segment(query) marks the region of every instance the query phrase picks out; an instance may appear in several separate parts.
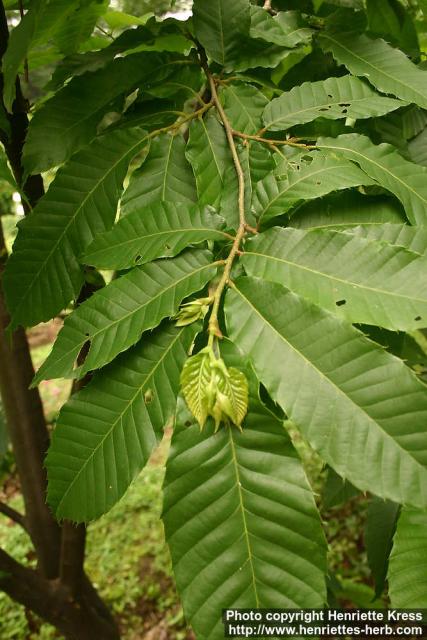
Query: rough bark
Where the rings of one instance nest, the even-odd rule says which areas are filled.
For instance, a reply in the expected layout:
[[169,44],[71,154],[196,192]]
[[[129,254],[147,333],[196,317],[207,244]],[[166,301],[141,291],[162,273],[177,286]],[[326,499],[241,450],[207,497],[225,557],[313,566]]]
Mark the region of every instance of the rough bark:
[[39,572],[23,566],[6,553],[0,549],[0,588],[16,601],[29,608],[43,619],[56,627],[68,640],[119,640],[119,634],[107,612],[105,616],[105,607],[100,606],[100,601],[89,581],[84,580],[79,601],[74,600],[63,586],[59,580],[47,580],[41,576]]
[[[34,372],[25,331],[21,328],[9,336],[6,329],[10,321],[1,287],[1,276],[7,254],[0,222],[0,393],[3,401],[9,433],[14,452],[25,504],[25,516],[10,511],[7,506],[0,511],[17,522],[27,530],[33,542],[38,562],[37,570],[30,569],[19,564],[5,552],[0,549],[0,586],[9,596],[52,624],[70,640],[118,640],[120,636],[113,617],[84,572],[85,527],[81,525],[77,527],[65,521],[61,528],[53,517],[45,501],[47,482],[44,459],[49,443],[49,436],[38,389],[28,389]],[[28,128],[27,105],[22,95],[19,78],[16,82],[16,98],[13,105],[12,114],[8,114],[10,133],[0,132],[0,137],[16,180],[23,190],[28,202],[23,205],[27,213],[34,207],[44,191],[41,175],[30,176],[23,185],[22,151]],[[8,27],[3,4],[0,0],[0,61],[7,47]],[[3,80],[0,72],[0,101],[2,96]]]
[[[60,530],[45,501],[47,481],[45,469],[43,465],[44,459],[49,443],[49,438],[40,397],[38,390],[29,388],[34,372],[25,332],[21,327],[10,336],[6,332],[9,320],[1,287],[1,276],[2,266],[0,266],[0,392],[2,399],[10,438],[13,448],[24,498],[27,527],[36,551],[40,570],[46,578],[56,578],[59,570]],[[4,239],[0,230],[0,255],[4,247]]]

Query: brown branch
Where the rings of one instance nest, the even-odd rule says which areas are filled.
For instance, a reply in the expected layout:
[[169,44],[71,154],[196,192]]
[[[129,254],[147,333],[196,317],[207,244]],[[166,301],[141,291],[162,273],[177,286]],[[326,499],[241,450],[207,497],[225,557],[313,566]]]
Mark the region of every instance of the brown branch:
[[[85,545],[86,543],[86,527],[83,523],[77,525],[68,520],[64,520],[62,524],[62,531],[61,546],[59,566],[59,572],[61,583],[69,589],[70,593],[73,598],[80,592],[84,576]],[[93,284],[86,282],[82,289],[78,299],[77,304],[81,304],[90,297],[99,288]],[[80,391],[91,380],[91,374],[87,374],[83,379],[73,381],[70,396]],[[90,345],[87,343],[80,352],[77,359],[77,364],[82,365],[89,352]]]
[[[11,133],[10,138],[3,134],[0,135],[0,140],[4,145],[14,176],[17,182],[23,189],[29,203],[23,202],[24,207],[27,211],[35,205],[44,192],[43,181],[41,175],[30,176],[26,181],[25,185],[22,184],[23,180],[22,153],[24,143],[26,138],[28,126],[28,119],[27,114],[28,106],[22,94],[19,78],[16,78],[16,97],[13,104],[11,114],[6,114],[9,122]],[[0,1],[0,63],[7,49],[9,38],[8,24],[3,2]],[[0,72],[0,100],[3,105],[3,76]]]
[[75,598],[79,594],[84,576],[85,545],[86,541],[86,527],[82,524],[76,525],[69,521],[63,521],[62,526],[61,553],[60,558],[60,577],[61,583],[69,589],[71,597]]
[[299,142],[294,139],[287,139],[283,140],[265,138],[261,135],[249,134],[244,133],[233,129],[232,132],[233,136],[241,138],[245,140],[251,140],[266,144],[270,146],[281,146],[281,145],[310,150],[317,149],[316,145],[311,145],[304,143]]
[[[49,438],[40,397],[38,390],[29,388],[34,372],[25,331],[21,327],[9,338],[5,332],[10,320],[0,284],[0,391],[5,412],[8,431],[13,448],[21,484],[25,507],[27,529],[34,545],[42,574],[52,578],[58,576],[58,565],[60,541],[60,530],[48,508],[45,500],[47,481],[44,459],[49,443]],[[4,247],[4,239],[0,228],[0,253]],[[2,273],[2,268],[0,264],[0,278]]]
[[[15,520],[25,524],[35,547],[38,561],[38,570],[34,571],[22,566],[0,549],[0,587],[13,598],[57,627],[67,639],[92,640],[98,638],[105,640],[118,640],[119,633],[113,618],[83,570],[85,543],[85,526],[74,527],[65,522],[62,531],[46,504],[47,477],[43,462],[49,444],[49,436],[38,389],[29,389],[34,372],[25,331],[21,327],[10,337],[5,334],[9,319],[1,287],[1,277],[6,257],[5,244],[0,220],[0,389],[24,498],[26,515],[24,520],[6,506],[7,514]],[[27,107],[17,77],[16,84],[16,98],[12,107],[12,114],[8,114],[11,133],[10,138],[1,137],[10,164],[18,184],[23,185],[22,152],[28,129]],[[25,205],[26,212],[33,208],[44,193],[43,179],[39,174],[28,178],[22,188],[28,201]],[[9,33],[3,2],[0,0],[0,62],[7,48]],[[0,102],[3,102],[3,78],[0,72]]]
[[238,180],[238,199],[239,223],[236,235],[229,254],[225,262],[223,273],[214,294],[214,298],[208,326],[209,328],[209,346],[213,345],[215,337],[220,337],[222,336],[219,326],[218,315],[223,292],[230,279],[231,270],[236,256],[239,255],[240,245],[246,234],[245,199],[245,177],[234,140],[233,130],[220,101],[217,92],[215,80],[210,71],[208,66],[206,54],[199,42],[197,45],[201,65],[206,75],[209,85],[213,102],[220,116],[226,135]]
[[[5,333],[10,321],[1,286],[1,278],[6,257],[4,237],[0,227],[0,253],[3,257],[0,264],[0,390],[6,417],[7,426],[13,448],[21,484],[24,501],[27,528],[35,548],[41,574],[52,579],[58,575],[58,567],[60,543],[60,529],[53,517],[46,503],[47,476],[44,466],[44,459],[49,443],[49,437],[39,393],[37,389],[28,390],[35,371],[34,370],[24,328],[19,328],[11,337]],[[16,82],[17,92],[11,114],[8,114],[11,132],[10,138],[3,141],[8,159],[18,184],[22,184],[23,169],[21,161],[23,148],[28,126],[28,120],[18,78]],[[41,176],[32,176],[26,182],[23,188],[29,204],[24,203],[27,210],[34,206],[44,191]],[[4,55],[7,47],[9,35],[5,9],[0,1],[0,56]],[[0,100],[3,95],[3,77],[0,73]]]
[[85,578],[82,591],[82,597],[78,603],[71,598],[67,590],[57,581],[46,580],[37,571],[23,566],[0,548],[0,588],[13,599],[34,612],[42,618],[53,625],[69,640],[119,640],[119,633],[112,619],[89,582]]
[[4,515],[17,524],[19,524],[23,529],[27,531],[27,526],[25,516],[14,509],[10,507],[6,504],[0,501],[0,513]]

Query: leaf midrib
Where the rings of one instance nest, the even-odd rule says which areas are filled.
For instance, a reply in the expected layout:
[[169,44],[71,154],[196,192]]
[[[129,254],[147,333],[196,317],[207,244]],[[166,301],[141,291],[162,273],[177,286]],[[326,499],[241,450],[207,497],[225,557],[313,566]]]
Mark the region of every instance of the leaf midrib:
[[[300,31],[308,31],[313,34],[313,29],[307,26],[301,26],[296,28],[289,32],[285,32],[284,28],[278,21],[273,18],[272,20],[273,24],[268,25],[275,31],[280,31],[282,36],[288,38],[292,36]],[[297,45],[283,45],[283,43],[278,43],[267,40],[262,36],[263,30],[258,26],[266,21],[268,22],[268,18],[267,20],[263,20],[256,25],[255,25],[249,29],[258,35],[252,36],[258,38],[276,46],[283,47],[288,47],[292,48]],[[288,12],[292,13],[292,10]]]
[[[134,403],[137,397],[143,390],[152,378],[157,370],[176,343],[181,337],[186,328],[182,328],[164,352],[162,356],[154,365],[149,374],[147,374],[143,382],[120,413],[110,428],[93,450],[82,466],[79,470],[58,504],[56,510],[57,514],[59,511],[61,506],[66,499],[70,491],[78,480],[80,475],[93,458],[99,449],[117,426],[118,422],[122,420],[124,414],[128,411],[130,406]],[[150,418],[150,423],[155,434],[155,431]]]
[[166,200],[166,194],[168,178],[169,168],[171,161],[172,154],[172,150],[175,138],[172,136],[170,136],[170,140],[168,145],[168,149],[165,164],[165,169],[163,174],[162,183],[162,201]]
[[[334,146],[330,147],[326,145],[320,145],[320,148],[336,150],[340,150],[346,152],[350,152],[363,158],[368,162],[373,164],[382,170],[390,175],[394,179],[402,184],[406,188],[410,191],[418,198],[427,205],[427,199],[414,189],[407,183],[385,166],[381,164],[371,157],[365,155],[361,152],[354,149],[350,147],[342,147]],[[399,155],[397,151],[392,150],[390,153]],[[386,190],[391,191],[390,188]],[[401,159],[405,162],[404,158]],[[426,179],[427,177],[427,171],[426,173]],[[414,164],[415,167],[418,166]]]
[[255,133],[258,131],[259,127],[257,127],[254,119],[248,108],[245,105],[234,90],[234,89],[233,85],[228,85],[228,89],[242,109],[246,114],[253,128],[253,132]]
[[[246,255],[254,255],[269,260],[283,263],[314,274],[323,278],[327,278],[344,284],[347,286],[351,286],[357,289],[366,289],[375,293],[409,300],[427,304],[427,299],[408,296],[400,293],[396,293],[385,289],[380,289],[349,280],[345,280],[337,276],[323,272],[307,266],[279,257],[254,251],[248,251]],[[352,234],[347,234],[355,238],[358,236],[352,236]]]
[[[355,407],[359,411],[381,432],[397,446],[407,456],[416,464],[427,477],[427,470],[417,459],[413,457],[411,452],[406,449],[386,431],[381,427],[380,423],[378,423],[368,414],[364,408],[359,405],[339,387],[310,360],[300,351],[287,340],[261,313],[241,291],[235,284],[232,289],[239,294],[255,312],[261,319],[267,325],[271,328],[273,332],[277,334],[281,340],[287,344],[293,352],[294,351],[300,357],[321,377],[337,391],[341,395]],[[420,488],[422,485],[421,480],[420,482]]]
[[[277,123],[285,122],[290,118],[297,116],[300,114],[330,106],[335,107],[340,105],[343,103],[350,103],[350,107],[354,104],[367,101],[369,102],[375,99],[378,99],[382,101],[389,101],[393,100],[399,103],[399,100],[395,98],[390,98],[387,96],[383,96],[379,94],[375,95],[361,97],[356,99],[349,99],[343,98],[336,102],[331,102],[329,101],[324,103],[318,104],[296,111],[292,111],[285,116],[278,117],[277,119],[273,120],[266,124],[266,129]],[[321,112],[318,116],[328,118],[328,113]],[[401,100],[401,106],[405,106],[405,101]],[[349,117],[346,113],[341,116],[343,118]],[[292,121],[288,123],[290,127],[295,123]],[[395,108],[396,109],[400,106],[397,104]],[[341,118],[332,118],[336,120]],[[360,115],[359,118],[363,118]]]
[[[221,183],[223,183],[223,175],[221,169],[221,164],[219,160],[217,158],[213,144],[207,128],[205,120],[202,119],[201,121],[206,137],[208,141],[210,150],[211,150],[211,154],[215,164],[217,171],[217,173],[220,179]],[[199,176],[200,178],[200,174],[199,172]]]
[[[322,37],[336,43],[339,47],[340,46],[351,55],[352,55],[378,72],[389,78],[393,81],[412,91],[420,96],[425,104],[427,97],[416,89],[411,85],[405,84],[401,79],[397,79],[388,73],[381,69],[377,67],[372,63],[365,58],[361,57],[360,55],[349,49],[343,44],[326,33],[322,33]],[[380,41],[383,39],[379,39]]]
[[164,231],[158,231],[154,233],[139,236],[119,242],[115,242],[106,248],[99,249],[97,252],[89,253],[84,258],[89,260],[90,256],[116,248],[145,241],[147,239],[163,236],[163,235],[172,236],[176,234],[195,232],[214,232],[219,234],[226,239],[230,241],[230,237],[227,233],[213,227],[192,227],[187,228],[171,229]]
[[252,581],[256,604],[256,608],[260,608],[260,601],[257,588],[257,581],[253,561],[253,554],[251,546],[244,502],[242,490],[242,485],[240,477],[239,468],[234,440],[232,430],[235,427],[228,427],[229,432],[230,448],[231,448],[232,462],[234,467],[236,479],[236,486],[239,498],[239,503],[242,517],[244,532],[244,537],[246,542],[248,553],[248,559],[250,566]]
[[[125,320],[136,313],[140,312],[142,308],[145,308],[155,300],[169,291],[185,280],[201,272],[205,269],[214,267],[221,262],[214,262],[202,266],[197,269],[190,272],[178,280],[175,281],[157,294],[148,298],[147,302],[143,305],[142,305],[116,320],[107,326],[103,327],[94,333],[88,336],[83,336],[82,340],[56,360],[55,364],[57,364],[70,356],[83,346],[87,341],[91,341],[99,335],[99,334],[109,330],[117,324]],[[84,373],[87,361],[89,361],[90,349],[82,369],[82,374]],[[74,318],[73,314],[70,318]],[[78,311],[74,312],[78,314]]]
[[[340,168],[349,168],[349,167],[358,169],[354,164],[352,167],[346,159],[344,163],[338,163],[334,166],[325,166],[313,172],[304,174],[300,173],[299,177],[292,182],[289,181],[294,177],[296,172],[292,171],[285,181],[287,182],[286,187],[282,190],[280,190],[280,185],[283,181],[275,179],[275,183],[279,191],[277,195],[270,200],[259,217],[258,224],[260,225],[262,220],[273,204],[296,185],[315,176],[324,172],[328,173]],[[365,173],[362,169],[359,169],[361,174]],[[366,173],[366,179],[370,178]],[[329,147],[321,147],[325,149]],[[300,197],[296,200],[302,199]],[[318,196],[314,196],[315,199]],[[277,217],[275,215],[271,217]]]
[[47,268],[53,254],[66,236],[71,225],[75,223],[76,219],[81,213],[88,201],[93,195],[93,194],[107,178],[110,174],[116,170],[118,165],[123,161],[126,156],[132,152],[148,138],[150,134],[148,134],[127,150],[108,170],[96,183],[90,191],[86,193],[84,198],[68,221],[56,242],[52,247],[47,256],[32,279],[30,284],[26,289],[26,294],[22,296],[21,302],[14,310],[13,316],[17,316],[17,311],[21,308],[23,304],[28,302],[26,298],[28,294],[36,285],[43,271]]
[[[105,107],[105,103],[98,108],[88,114],[85,111],[84,117],[78,120],[73,122],[72,125],[66,128],[60,127],[62,136],[72,131],[73,129],[77,128],[79,129],[83,123],[91,118],[98,113]],[[190,65],[196,64],[195,62],[182,60],[171,61],[166,62],[162,65],[162,69],[163,68],[170,66],[178,65],[182,64],[183,65],[187,64]],[[76,76],[76,78],[80,78],[87,74],[94,73],[103,70],[102,68],[94,71],[89,70],[84,72],[81,76]],[[59,94],[66,91],[64,90],[71,85],[66,85],[60,89],[57,95],[58,95],[62,98],[64,96]],[[145,82],[150,78],[150,74],[145,78]],[[142,81],[137,79],[134,84],[139,84],[137,83]],[[66,100],[68,100],[68,96],[66,94]],[[52,99],[57,96],[53,96]],[[153,75],[155,72],[153,70]]]

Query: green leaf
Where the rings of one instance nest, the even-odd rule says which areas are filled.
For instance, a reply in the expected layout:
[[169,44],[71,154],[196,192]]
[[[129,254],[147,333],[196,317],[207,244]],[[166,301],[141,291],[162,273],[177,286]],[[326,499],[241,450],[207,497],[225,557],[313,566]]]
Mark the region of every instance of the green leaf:
[[427,229],[423,227],[410,226],[406,224],[398,224],[387,223],[383,224],[372,224],[360,225],[353,227],[346,227],[344,231],[360,237],[403,247],[413,252],[423,255],[427,255]]
[[375,599],[375,594],[373,589],[365,583],[358,582],[356,577],[355,579],[348,578],[340,578],[339,587],[337,594],[342,602],[349,602],[356,607],[362,609],[384,609],[384,601],[381,599]]
[[427,108],[427,71],[423,71],[410,61],[402,51],[394,48],[381,39],[373,39],[364,34],[359,35],[354,33],[333,33],[323,32],[318,38],[325,51],[330,51],[339,64],[345,65],[352,75],[366,77],[379,91],[391,94],[407,102],[414,103],[423,108]]
[[[220,203],[219,212],[226,222],[226,228],[236,231],[239,224],[239,215],[237,206],[239,195],[239,182],[234,163],[226,168],[223,180],[223,189]],[[257,224],[251,210],[252,195],[251,162],[251,146],[237,143],[236,147],[245,180],[245,202],[246,220],[248,224]]]
[[[181,106],[187,99],[196,100],[198,105],[200,101],[200,97],[199,93],[202,86],[204,78],[200,67],[194,60],[194,64],[184,64],[177,68],[172,75],[168,76],[161,84],[156,84],[152,87],[147,87],[147,92],[152,96],[160,98],[169,98],[174,97],[177,101],[181,100]],[[144,97],[140,96],[140,101],[143,101]]]
[[358,224],[371,225],[380,225],[387,223],[399,224],[405,221],[403,210],[399,202],[392,197],[386,196],[368,196],[356,191],[345,191],[340,193],[335,193],[320,200],[310,201],[299,208],[292,218],[292,226],[298,228],[314,228],[321,227],[334,228],[338,230],[344,230],[348,227],[353,227]]
[[425,428],[427,413],[427,389],[402,362],[368,339],[357,330],[341,320],[290,292],[280,285],[250,278],[240,278],[226,296],[226,319],[229,335],[251,359],[257,376],[272,397],[282,408],[314,448],[335,471],[362,491],[368,490],[396,502],[422,507],[427,506],[427,434]]
[[234,367],[227,367],[223,360],[215,355],[212,347],[208,346],[187,360],[181,374],[181,385],[183,397],[202,430],[209,415],[215,420],[215,432],[219,427],[223,420],[227,426],[230,420],[235,426],[240,427],[242,422],[246,415],[248,406],[248,383],[243,372]]
[[54,40],[55,43],[63,54],[68,55],[75,52],[79,49],[79,45],[90,37],[99,18],[107,11],[109,0],[86,0],[80,3],[76,11],[72,12],[70,16],[65,20],[56,34]]
[[416,608],[423,609],[427,608],[427,573],[425,569],[427,550],[427,512],[408,509],[403,509],[397,525],[397,530],[393,542],[393,548],[390,556],[388,577],[390,598],[392,607],[407,608]]
[[370,32],[374,34],[398,40],[400,35],[401,27],[397,13],[394,10],[389,0],[367,0],[367,7],[368,27]]
[[214,115],[209,115],[205,118],[194,120],[191,125],[189,139],[186,151],[186,156],[192,167],[196,178],[198,199],[199,206],[209,205],[216,206],[220,203],[225,171],[232,163],[225,132],[222,126]]
[[408,151],[408,141],[416,136],[423,131],[427,124],[427,112],[414,105],[409,106],[373,121],[373,135],[379,134],[381,141],[388,143],[394,146],[408,159],[415,160]]
[[409,142],[408,149],[409,155],[411,160],[416,163],[427,167],[427,128],[414,138],[414,139]]
[[210,425],[201,433],[198,426],[182,406],[178,415],[165,477],[163,519],[179,593],[182,599],[186,618],[199,638],[223,638],[225,634],[220,612],[225,608],[243,608],[322,607],[325,601],[325,543],[312,493],[297,455],[281,422],[261,404],[257,398],[252,397],[242,433],[231,427],[222,428],[215,436]]
[[199,325],[194,325],[180,330],[165,324],[94,376],[91,382],[81,391],[73,396],[60,413],[46,461],[48,472],[48,501],[58,519],[67,518],[77,522],[93,520],[109,510],[122,496],[139,471],[144,467],[152,452],[162,437],[163,429],[174,414],[179,385],[179,376],[189,348]]
[[[133,105],[129,109],[120,120],[118,120],[116,125],[111,125],[121,128],[127,128],[131,126],[141,126],[151,132],[157,131],[159,128],[168,127],[177,122],[177,103],[173,100],[167,100],[153,99],[141,102],[137,102]],[[182,107],[183,101],[180,101],[179,108]],[[147,147],[147,154],[149,150]]]
[[265,144],[257,142],[251,141],[249,145],[249,168],[252,182],[255,183],[263,179],[271,172],[272,172],[275,166],[273,155],[266,146]]
[[[49,356],[37,373],[33,385],[43,379],[55,377],[68,377],[73,374],[82,377],[89,371],[99,368],[112,360],[117,355],[137,342],[143,332],[156,327],[164,318],[174,316],[184,298],[199,290],[215,275],[216,265],[212,264],[210,251],[195,250],[186,252],[171,260],[162,260],[135,268],[97,292],[68,316]],[[79,354],[89,342],[90,348],[83,365],[75,369],[74,364]]]
[[175,256],[189,245],[209,240],[219,241],[230,240],[230,236],[219,230],[224,224],[223,219],[208,209],[203,209],[193,206],[164,202],[146,207],[142,211],[138,210],[121,219],[111,230],[97,237],[89,247],[83,258],[84,262],[102,269],[124,269],[132,267],[136,264],[144,264],[158,258]]
[[405,104],[400,101],[380,95],[366,83],[350,75],[346,75],[317,82],[306,82],[274,99],[267,106],[264,112],[263,119],[265,127],[273,131],[285,130],[295,125],[312,121],[320,117],[330,119],[350,118],[355,119],[361,119],[379,116],[399,108]]
[[367,0],[367,5],[368,29],[372,34],[382,37],[391,44],[396,45],[411,57],[415,59],[419,57],[420,51],[417,33],[415,25],[411,15],[412,12],[405,7],[397,0]]
[[268,102],[267,98],[257,89],[253,86],[248,84],[229,84],[221,93],[221,97],[226,115],[233,129],[240,132],[248,134],[255,134],[262,128],[262,114]]
[[19,191],[19,188],[16,182],[8,163],[6,155],[0,146],[0,181],[4,182],[14,189],[14,190]]
[[377,498],[373,498],[369,505],[365,527],[365,542],[369,565],[375,581],[375,596],[380,597],[383,591],[387,574],[390,553],[392,548],[393,537],[395,532],[400,510],[400,506],[394,502],[386,501]]
[[[31,70],[38,64],[44,65],[43,56],[48,55],[47,65],[57,61],[58,53],[57,48],[64,53],[70,53],[77,50],[82,40],[86,40],[92,32],[96,21],[105,11],[107,0],[34,0],[16,28],[12,30],[8,48],[4,58],[5,78],[5,104],[10,112],[15,95],[15,79],[27,58]],[[41,58],[42,62],[36,62]],[[45,47],[50,44],[50,48]]]
[[249,275],[259,277],[282,284],[316,304],[325,308],[349,322],[377,325],[392,330],[413,330],[427,326],[427,261],[421,259],[419,255],[397,246],[379,243],[349,234],[320,229],[308,230],[274,228],[247,242],[242,260],[246,271]]
[[338,475],[332,468],[328,468],[326,481],[325,482],[322,493],[322,505],[327,510],[340,505],[343,505],[356,496],[359,495],[359,491],[349,482]]
[[205,424],[206,420],[210,412],[210,408],[207,398],[207,391],[209,388],[212,376],[211,371],[211,352],[205,349],[199,353],[191,357],[186,361],[182,371],[180,380],[183,395],[191,412],[202,429]]
[[66,79],[72,76],[78,76],[88,71],[95,71],[109,62],[118,54],[134,49],[145,42],[153,41],[153,34],[145,27],[141,26],[134,29],[126,30],[107,46],[101,49],[93,51],[89,51],[79,54],[73,54],[64,58],[58,65],[54,71],[50,80],[46,87],[49,90],[56,90],[64,83]]
[[2,69],[4,81],[3,96],[4,105],[9,112],[11,111],[13,102],[15,98],[15,83],[18,72],[27,55],[28,50],[37,27],[38,15],[46,0],[36,0],[21,20],[17,27],[11,32],[6,52],[2,61]]
[[174,136],[165,133],[152,141],[148,155],[142,166],[133,173],[128,187],[123,196],[121,204],[121,212],[125,216],[133,212],[139,211],[149,205],[156,204],[160,201],[195,203],[197,199],[195,179],[190,166],[185,157],[185,142],[182,136],[178,135]]
[[230,419],[233,425],[240,427],[247,413],[248,407],[248,383],[245,376],[242,371],[233,367],[229,367],[226,371],[228,375],[224,375],[219,379],[218,384],[219,392],[217,398],[217,403],[219,406],[219,410],[225,414],[224,419]]
[[130,92],[139,83],[156,80],[160,81],[173,71],[173,62],[168,65],[165,58],[159,54],[141,53],[114,60],[104,68],[72,79],[67,85],[42,105],[31,120],[23,154],[23,160],[27,175],[38,173],[60,164],[67,160],[73,153],[89,143],[96,134],[98,125],[112,100],[118,97],[124,92]]
[[50,2],[43,0],[34,0],[28,10],[19,23],[11,32],[7,50],[2,63],[4,78],[4,103],[6,108],[11,111],[13,101],[15,97],[15,84],[16,78],[25,60],[28,56],[32,47],[41,43],[45,45],[60,27],[69,22],[71,14],[75,15],[80,3],[76,0],[57,0]]
[[311,162],[298,164],[289,169],[286,179],[282,179],[270,174],[263,180],[258,183],[254,195],[253,204],[260,226],[275,217],[286,213],[300,201],[318,198],[334,191],[361,185],[372,184],[372,180],[354,164],[344,159],[327,157],[321,154],[315,154]]
[[12,318],[12,327],[22,324],[28,326],[50,319],[77,297],[83,282],[83,275],[78,258],[86,249],[97,234],[107,230],[114,223],[119,199],[129,163],[145,143],[145,132],[140,129],[129,129],[110,132],[99,138],[72,158],[57,174],[47,193],[40,201],[34,210],[20,225],[12,256],[8,262],[4,276],[4,285],[7,302]]
[[302,18],[299,12],[293,11],[279,12],[272,17],[267,11],[260,7],[251,6],[251,17],[250,36],[253,38],[258,38],[282,47],[287,47],[292,48],[301,44],[308,44],[311,40],[314,31],[308,27]]
[[275,68],[287,58],[304,53],[307,49],[302,46],[295,49],[287,49],[267,42],[263,40],[248,38],[243,40],[239,48],[239,54],[233,65],[234,70],[239,72],[257,68]]
[[212,0],[208,3],[204,0],[195,0],[193,6],[193,20],[196,37],[206,50],[209,57],[224,66],[230,66],[239,51],[239,41],[241,37],[249,34],[250,20],[250,5],[248,0],[235,0],[231,2],[227,0]]
[[9,122],[7,118],[6,112],[3,106],[4,105],[0,105],[0,130],[2,130],[7,137],[10,137],[10,126]]
[[104,14],[103,19],[108,25],[111,29],[115,30],[137,25],[145,25],[150,17],[154,16],[152,13],[148,13],[141,17],[140,17],[119,11],[113,10],[109,10]]
[[427,226],[427,169],[406,160],[392,147],[386,144],[374,145],[368,137],[355,134],[349,134],[333,138],[319,138],[318,145],[321,149],[330,150],[348,159],[356,162],[366,173],[383,187],[395,195],[403,205],[408,219],[413,225]]

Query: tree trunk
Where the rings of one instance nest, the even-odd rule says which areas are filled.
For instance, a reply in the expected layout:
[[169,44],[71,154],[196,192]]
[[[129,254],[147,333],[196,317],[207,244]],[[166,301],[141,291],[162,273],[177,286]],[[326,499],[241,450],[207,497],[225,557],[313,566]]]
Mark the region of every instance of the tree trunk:
[[[27,569],[0,550],[0,587],[12,598],[55,626],[69,640],[118,640],[120,636],[113,618],[83,570],[85,542],[85,526],[64,522],[62,529],[54,519],[45,501],[47,480],[43,462],[49,439],[38,389],[28,389],[34,373],[25,331],[20,328],[9,337],[5,330],[9,320],[1,289],[1,264],[0,266],[0,391],[5,411],[8,428],[15,456],[25,504],[25,527],[33,542],[38,562],[38,571]],[[0,255],[4,241],[0,222]]]
[[[44,459],[49,443],[49,436],[38,389],[29,389],[34,372],[25,331],[21,327],[10,336],[6,330],[9,320],[1,285],[1,278],[6,258],[6,250],[0,221],[0,393],[3,401],[8,429],[13,447],[25,505],[25,517],[20,520],[31,537],[37,556],[38,566],[36,571],[24,567],[0,549],[0,587],[11,597],[56,627],[69,640],[118,640],[120,636],[113,617],[84,572],[85,529],[83,525],[76,527],[66,521],[60,528],[46,504],[47,475],[44,466]],[[22,151],[28,129],[27,106],[17,77],[13,113],[8,115],[10,136],[0,130],[0,140],[4,145],[14,176],[26,195],[24,206],[26,214],[32,209],[44,192],[42,176],[29,176],[23,186]],[[9,36],[4,3],[0,0],[0,62],[6,50]],[[0,72],[0,103],[3,95],[3,78]]]
[[[36,551],[40,570],[46,578],[58,577],[60,548],[60,529],[46,504],[45,493],[47,482],[44,459],[49,443],[49,439],[38,389],[29,389],[34,372],[25,332],[22,327],[9,336],[6,331],[9,320],[1,287],[2,266],[0,266],[0,391],[4,407],[9,434],[13,448],[20,479],[25,506],[26,518],[28,530]],[[0,251],[5,248],[0,224]]]
[[119,640],[120,636],[112,618],[87,578],[84,579],[78,601],[73,599],[68,591],[59,580],[49,581],[42,577],[39,572],[22,566],[2,550],[0,550],[0,588],[16,601],[20,603],[54,626],[69,640]]

